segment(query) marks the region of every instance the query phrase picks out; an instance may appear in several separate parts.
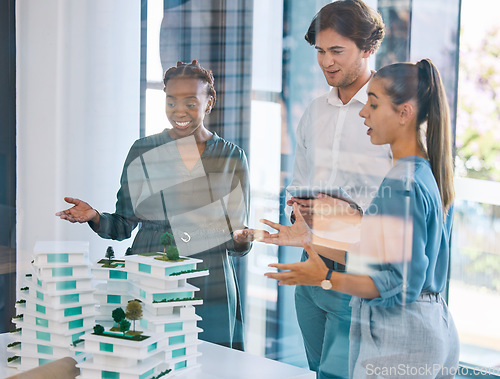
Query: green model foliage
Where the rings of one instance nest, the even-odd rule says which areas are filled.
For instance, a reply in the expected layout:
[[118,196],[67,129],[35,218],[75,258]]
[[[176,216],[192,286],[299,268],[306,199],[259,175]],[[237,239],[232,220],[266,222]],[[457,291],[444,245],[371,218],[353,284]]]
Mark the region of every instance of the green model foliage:
[[125,315],[126,318],[133,321],[133,330],[135,333],[135,321],[141,319],[143,315],[143,311],[142,306],[140,302],[135,300],[133,300],[128,302]]
[[166,251],[167,258],[172,261],[180,260],[179,259],[179,255],[178,250],[176,246],[169,246]]
[[160,238],[160,242],[164,248],[164,252],[168,259],[174,261],[178,260],[179,259],[179,255],[177,247],[175,246],[175,242],[174,238],[172,234],[168,232],[164,232]]
[[166,233],[163,233],[160,239],[160,242],[165,249],[169,246],[174,244],[174,238],[172,234],[168,232],[164,232]]
[[72,342],[72,344],[73,347],[75,347],[80,343],[85,341],[82,339],[78,339]]
[[93,329],[95,334],[99,335],[103,334],[105,329],[104,328],[102,325],[98,324],[96,324]]
[[198,297],[187,297],[185,298],[177,298],[166,300],[168,299],[162,299],[161,301],[153,300],[153,303],[159,303],[172,302],[189,301],[198,300],[202,300],[202,298]]
[[200,268],[202,269],[197,269],[185,270],[177,272],[172,273],[168,276],[178,276],[184,274],[198,272],[204,271],[208,271],[210,269],[206,268]]
[[128,320],[124,319],[120,321],[120,331],[124,334],[128,331],[129,331],[131,323]]
[[126,317],[125,315],[125,311],[120,307],[118,308],[117,308],[112,311],[112,317],[114,321],[118,324]]
[[113,246],[108,246],[105,257],[108,258],[108,264],[111,264],[111,260],[115,257],[113,248],[111,247]]
[[150,379],[158,379],[166,375],[172,371],[171,369],[166,369],[168,370],[163,371],[156,376],[154,376]]

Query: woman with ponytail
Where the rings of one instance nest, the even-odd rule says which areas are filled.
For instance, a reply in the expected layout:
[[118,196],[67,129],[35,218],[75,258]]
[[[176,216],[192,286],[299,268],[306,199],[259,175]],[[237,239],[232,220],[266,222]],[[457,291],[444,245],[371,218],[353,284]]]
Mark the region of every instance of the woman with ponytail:
[[[438,70],[430,60],[425,59],[416,63],[398,63],[384,67],[375,73],[368,86],[368,101],[361,111],[371,142],[376,145],[389,144],[393,154],[394,164],[362,218],[360,242],[342,250],[332,241],[324,244],[324,238],[316,235],[316,228],[308,229],[298,209],[296,223],[290,227],[263,221],[280,232],[274,234],[264,233],[262,241],[271,243],[304,246],[309,254],[309,260],[298,263],[269,265],[284,271],[265,274],[285,284],[313,285],[350,294],[352,311],[350,338],[350,377],[397,377],[442,378],[455,376],[458,365],[458,337],[453,320],[440,293],[445,289],[449,264],[450,227],[452,218],[453,186],[453,170],[449,111],[443,85]],[[343,273],[329,271],[317,253],[326,254],[325,249],[333,257],[347,264],[347,271]],[[348,211],[342,212],[343,202],[327,197],[315,201],[321,209],[330,204],[337,218],[340,210],[344,218]]]

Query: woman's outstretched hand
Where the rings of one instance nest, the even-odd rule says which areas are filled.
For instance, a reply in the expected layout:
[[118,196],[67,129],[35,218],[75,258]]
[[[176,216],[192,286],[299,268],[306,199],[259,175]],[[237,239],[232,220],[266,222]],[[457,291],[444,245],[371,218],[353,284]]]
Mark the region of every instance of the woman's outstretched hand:
[[292,246],[303,246],[304,242],[309,242],[311,238],[311,231],[300,211],[298,203],[294,203],[293,208],[296,219],[295,223],[290,226],[285,226],[278,223],[275,223],[266,219],[261,219],[260,221],[278,231],[278,233],[272,234],[266,231],[261,231],[261,233],[256,236],[256,240],[261,242],[279,245]]
[[56,213],[56,215],[62,219],[67,220],[72,223],[82,223],[91,221],[95,223],[99,223],[99,213],[94,209],[87,203],[77,198],[65,197],[64,199],[67,203],[74,204],[74,206],[70,208]]
[[233,239],[235,242],[240,244],[253,242],[252,241],[256,238],[254,238],[254,233],[255,233],[254,229],[247,229],[249,228],[245,229],[235,230],[233,233]]
[[328,271],[328,269],[321,257],[316,253],[310,244],[304,242],[303,246],[307,252],[309,257],[306,261],[288,264],[282,264],[276,263],[268,266],[287,271],[275,272],[269,272],[265,274],[266,277],[277,280],[279,281],[279,285],[304,285],[319,286],[321,285],[321,281],[325,279]]

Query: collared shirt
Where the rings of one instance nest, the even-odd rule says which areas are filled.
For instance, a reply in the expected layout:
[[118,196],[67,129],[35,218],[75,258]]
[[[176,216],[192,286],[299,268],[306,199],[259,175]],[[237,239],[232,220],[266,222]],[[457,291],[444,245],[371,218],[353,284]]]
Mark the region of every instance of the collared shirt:
[[[370,203],[385,175],[392,166],[392,156],[389,145],[373,145],[370,141],[364,121],[358,114],[367,101],[367,83],[354,96],[347,104],[343,104],[338,95],[338,89],[334,87],[330,92],[312,101],[302,116],[296,131],[297,141],[292,181],[286,189],[297,188],[307,188],[315,190],[325,190],[338,187],[342,187],[362,209],[366,209]],[[285,211],[290,214],[290,206]]]

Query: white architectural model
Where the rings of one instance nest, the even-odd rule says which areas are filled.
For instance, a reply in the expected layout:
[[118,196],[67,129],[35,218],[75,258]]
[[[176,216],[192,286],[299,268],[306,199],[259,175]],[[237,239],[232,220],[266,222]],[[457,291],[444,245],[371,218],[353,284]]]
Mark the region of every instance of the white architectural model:
[[[208,270],[197,270],[196,266],[201,260],[182,257],[177,263],[161,260],[165,255],[158,253],[147,256],[141,255],[126,256],[122,259],[102,259],[92,269],[95,279],[104,281],[97,286],[95,295],[100,305],[97,321],[104,329],[99,332],[88,333],[80,338],[84,341],[76,345],[75,350],[87,353],[93,357],[78,363],[81,373],[80,378],[140,379],[165,377],[174,373],[178,370],[196,366],[198,353],[198,333],[202,331],[195,325],[200,318],[195,313],[195,305],[202,305],[202,300],[193,296],[198,289],[185,281],[189,278],[208,275]],[[112,317],[113,311],[118,308],[126,309],[130,300],[139,300],[143,309],[143,314],[134,332],[123,333]]]
[[7,350],[15,355],[9,359],[8,365],[24,371],[66,356],[72,356],[78,360],[70,349],[71,344],[94,327],[95,319],[95,304],[88,261],[88,243],[82,242],[38,242],[34,249],[34,258],[32,262],[33,271],[25,275],[20,281],[22,286],[20,299],[16,303],[16,317],[12,320],[16,325],[15,337],[16,342],[10,344]]
[[[96,378],[111,379],[146,379],[168,377],[197,365],[199,334],[202,330],[196,326],[200,317],[195,314],[195,305],[201,305],[203,300],[194,296],[198,289],[188,283],[186,279],[208,275],[208,270],[195,268],[201,260],[181,257],[177,262],[165,261],[165,254],[131,255],[118,259],[104,258],[92,266],[92,278],[88,261],[88,243],[78,242],[38,242],[34,249],[33,272],[25,276],[20,299],[16,302],[17,314],[13,321],[16,325],[15,342],[9,345],[8,352],[14,354],[9,359],[8,365],[24,371],[63,357],[72,356],[80,369],[80,379]],[[129,312],[129,302],[134,302],[142,314]],[[118,325],[114,312],[123,315]],[[134,323],[132,331],[130,320]]]

